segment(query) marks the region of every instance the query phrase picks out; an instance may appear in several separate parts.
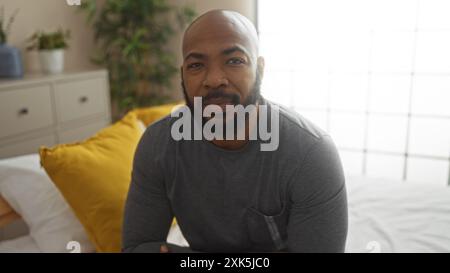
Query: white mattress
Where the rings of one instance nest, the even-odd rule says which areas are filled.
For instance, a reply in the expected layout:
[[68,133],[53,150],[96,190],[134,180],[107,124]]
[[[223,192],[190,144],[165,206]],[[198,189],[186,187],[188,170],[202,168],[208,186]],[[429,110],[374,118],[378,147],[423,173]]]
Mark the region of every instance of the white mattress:
[[[347,186],[349,209],[349,227],[346,250],[348,252],[450,252],[450,187],[445,187],[423,184],[375,179],[369,179],[361,177],[352,177],[347,179]],[[13,240],[0,242],[0,252],[6,250],[10,252],[38,252],[39,250],[29,235]],[[39,163],[39,158],[37,154],[0,160],[0,165],[19,167],[41,171]],[[168,242],[184,246],[188,245],[178,226],[174,226],[169,233]]]
[[347,252],[450,252],[450,188],[440,186],[407,182],[390,181],[378,179],[356,178],[350,178],[347,182],[349,209],[349,227],[347,245]]

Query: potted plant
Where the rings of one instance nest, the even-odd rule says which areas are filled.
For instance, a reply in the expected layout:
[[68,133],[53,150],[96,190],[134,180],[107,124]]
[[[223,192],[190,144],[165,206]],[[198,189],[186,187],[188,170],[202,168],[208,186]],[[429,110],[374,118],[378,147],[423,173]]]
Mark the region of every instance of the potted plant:
[[23,77],[23,71],[20,53],[18,49],[12,46],[7,45],[8,36],[13,22],[18,12],[18,10],[15,11],[11,17],[7,20],[4,13],[4,8],[2,7],[0,11],[0,77]]
[[56,30],[58,31],[48,33],[40,31],[33,34],[29,39],[30,45],[26,48],[29,50],[38,50],[42,69],[46,73],[53,74],[62,72],[64,69],[64,53],[68,46],[67,41],[70,37],[70,30],[63,31],[62,29]]
[[197,13],[188,6],[175,6],[169,3],[174,1],[160,0],[110,0],[101,2],[96,0],[84,0],[81,5],[81,10],[87,12],[88,22],[92,23],[97,44],[99,48],[98,54],[93,56],[93,60],[96,64],[106,67],[109,72],[112,102],[113,119],[117,120],[129,110],[136,107],[144,107],[164,103],[170,100],[164,91],[170,88],[173,77],[178,71],[175,60],[175,54],[168,45],[171,39],[191,21]]

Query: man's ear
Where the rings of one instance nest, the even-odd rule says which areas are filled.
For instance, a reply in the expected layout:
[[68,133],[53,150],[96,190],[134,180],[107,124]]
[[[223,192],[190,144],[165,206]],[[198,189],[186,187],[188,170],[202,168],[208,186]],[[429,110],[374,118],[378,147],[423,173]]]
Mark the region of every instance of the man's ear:
[[263,57],[261,56],[259,56],[257,60],[257,73],[259,73],[259,76],[262,81],[264,74],[265,61]]

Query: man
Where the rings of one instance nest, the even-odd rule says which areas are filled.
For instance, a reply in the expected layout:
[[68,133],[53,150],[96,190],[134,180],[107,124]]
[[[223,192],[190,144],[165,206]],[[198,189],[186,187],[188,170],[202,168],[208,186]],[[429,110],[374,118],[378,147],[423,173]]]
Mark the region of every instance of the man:
[[[328,135],[294,112],[264,99],[259,91],[264,69],[264,61],[258,52],[258,38],[255,28],[248,19],[236,12],[215,9],[200,16],[186,29],[182,46],[184,62],[181,68],[183,90],[188,108],[195,110],[194,98],[202,98],[201,106],[218,105],[225,113],[230,105],[253,105],[259,108],[266,106],[271,109],[278,109],[279,142],[275,149],[262,152],[260,144],[263,140],[250,140],[248,136],[253,127],[251,118],[245,120],[245,139],[174,140],[171,130],[177,119],[169,115],[147,128],[136,150],[130,188],[125,210],[123,233],[123,252],[132,252],[344,252],[347,231],[347,207],[345,181],[336,148]],[[189,244],[189,249],[165,243],[173,216],[177,219],[180,228]],[[231,122],[228,117],[222,120],[226,123]],[[203,124],[211,119],[205,118]]]

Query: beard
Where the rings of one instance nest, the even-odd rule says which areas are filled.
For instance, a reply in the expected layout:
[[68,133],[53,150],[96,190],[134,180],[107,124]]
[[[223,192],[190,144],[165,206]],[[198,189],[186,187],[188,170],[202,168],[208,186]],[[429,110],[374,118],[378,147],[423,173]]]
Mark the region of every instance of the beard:
[[[210,90],[207,95],[202,98],[202,110],[208,105],[208,100],[215,99],[220,99],[228,101],[234,106],[238,105],[242,105],[244,108],[249,105],[255,105],[261,102],[262,98],[260,90],[261,88],[261,80],[260,73],[257,72],[254,84],[248,96],[245,101],[241,102],[241,97],[236,94],[228,94],[222,89],[214,89]],[[187,93],[186,88],[183,81],[181,81],[181,85],[186,105],[188,106],[193,116],[194,110],[194,106],[193,101],[191,101]],[[238,132],[238,123],[237,116],[235,113],[234,118],[234,136],[236,140]],[[208,120],[215,117],[208,118],[202,117],[202,128]],[[223,123],[223,128],[227,128],[227,119],[224,117],[222,117]],[[225,139],[226,129],[223,129],[223,139]],[[246,114],[245,119],[246,123],[249,117]],[[225,115],[225,112],[222,113]]]
[[[261,86],[261,80],[260,73],[256,73],[255,81],[249,95],[244,102],[241,103],[241,98],[236,94],[228,94],[222,89],[212,89],[206,96],[202,98],[203,108],[208,105],[208,100],[219,98],[225,99],[230,101],[230,105],[231,104],[235,106],[238,105],[242,105],[244,108],[249,105],[256,105],[257,102],[260,102],[262,97],[260,92]],[[185,85],[182,79],[181,84],[182,90],[186,105],[187,105],[193,114],[194,108],[193,101],[191,101],[187,93]]]

